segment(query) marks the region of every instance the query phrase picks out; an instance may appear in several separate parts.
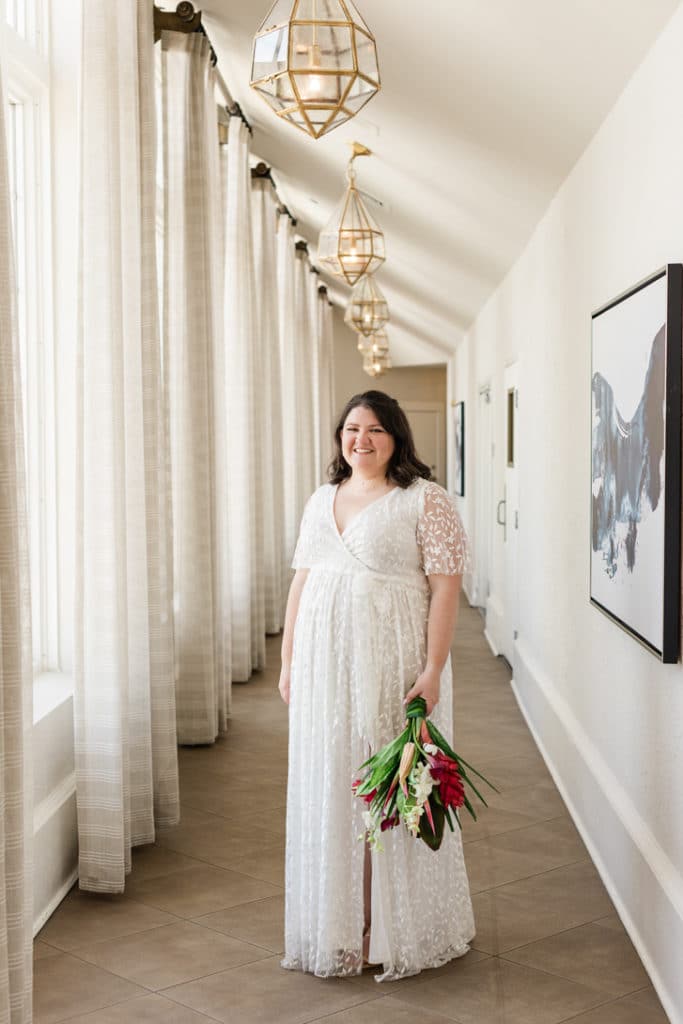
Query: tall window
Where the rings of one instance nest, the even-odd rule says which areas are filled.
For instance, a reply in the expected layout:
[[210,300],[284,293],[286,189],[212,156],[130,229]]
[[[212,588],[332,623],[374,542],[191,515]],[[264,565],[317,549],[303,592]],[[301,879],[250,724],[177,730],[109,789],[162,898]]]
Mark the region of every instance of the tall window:
[[18,324],[21,359],[33,620],[33,648],[35,672],[58,667],[56,564],[56,525],[54,427],[54,367],[52,354],[50,201],[49,172],[49,66],[42,0],[5,0],[5,24],[0,27],[6,61],[4,70],[7,132],[13,227]]
[[45,44],[43,0],[5,0],[6,18],[7,23],[17,36],[26,42],[33,49],[43,53]]

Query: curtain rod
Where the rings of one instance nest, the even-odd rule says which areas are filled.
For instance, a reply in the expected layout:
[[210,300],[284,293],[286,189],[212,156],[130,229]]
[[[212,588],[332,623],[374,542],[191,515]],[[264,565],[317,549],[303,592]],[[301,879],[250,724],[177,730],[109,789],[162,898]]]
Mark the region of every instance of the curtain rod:
[[287,215],[291,221],[293,226],[296,226],[297,220],[291,213],[286,205],[281,202],[275,182],[272,176],[272,169],[261,160],[257,165],[251,168],[251,175],[252,179],[258,179],[270,181],[278,201],[277,213]]
[[233,98],[218,67],[218,57],[204,26],[201,20],[201,11],[195,11],[193,3],[188,0],[182,0],[177,5],[175,12],[171,11],[165,11],[154,5],[154,34],[155,42],[160,39],[162,31],[176,31],[188,34],[198,32],[205,37],[209,45],[211,64],[214,69],[217,84],[226,101],[226,109],[230,116],[239,116],[253,135],[252,127],[243,113],[240,106]]

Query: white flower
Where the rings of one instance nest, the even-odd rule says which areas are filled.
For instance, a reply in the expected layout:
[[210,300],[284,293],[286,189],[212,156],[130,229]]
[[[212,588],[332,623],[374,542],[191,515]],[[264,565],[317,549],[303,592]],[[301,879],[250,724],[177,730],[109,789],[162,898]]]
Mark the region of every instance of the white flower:
[[363,811],[363,821],[366,828],[366,832],[360,835],[358,839],[366,838],[371,849],[378,853],[383,852],[384,849],[380,840],[381,830],[376,821],[373,815],[369,810]]
[[423,743],[423,749],[428,753],[432,755],[436,755],[438,753],[439,749],[437,746],[431,743]]
[[416,803],[421,806],[428,798],[431,793],[434,786],[434,781],[429,769],[429,765],[425,763],[421,763],[416,766],[411,773],[409,780],[412,786]]
[[404,822],[411,833],[415,836],[419,833],[419,821],[424,809],[422,805],[410,805],[405,807],[402,815]]

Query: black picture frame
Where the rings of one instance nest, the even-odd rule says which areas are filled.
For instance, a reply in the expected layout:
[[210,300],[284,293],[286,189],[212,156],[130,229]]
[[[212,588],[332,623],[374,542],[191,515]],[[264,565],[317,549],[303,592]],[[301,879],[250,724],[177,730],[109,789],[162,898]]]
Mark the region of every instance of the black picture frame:
[[465,492],[465,404],[463,400],[454,404],[454,463],[455,469],[454,480],[455,494],[464,498]]
[[664,663],[677,663],[680,652],[681,514],[681,381],[683,338],[683,264],[669,264],[592,313],[591,362],[591,491],[590,602]]

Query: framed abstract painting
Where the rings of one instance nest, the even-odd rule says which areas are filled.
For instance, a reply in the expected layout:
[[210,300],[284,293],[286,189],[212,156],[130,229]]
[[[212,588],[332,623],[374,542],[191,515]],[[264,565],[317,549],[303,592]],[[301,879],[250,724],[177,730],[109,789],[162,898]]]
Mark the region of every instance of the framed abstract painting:
[[462,401],[454,404],[454,483],[456,496],[464,496],[465,492],[465,403]]
[[592,461],[590,601],[665,663],[675,663],[679,657],[681,528],[681,368],[683,305],[683,266],[670,264],[592,314]]

